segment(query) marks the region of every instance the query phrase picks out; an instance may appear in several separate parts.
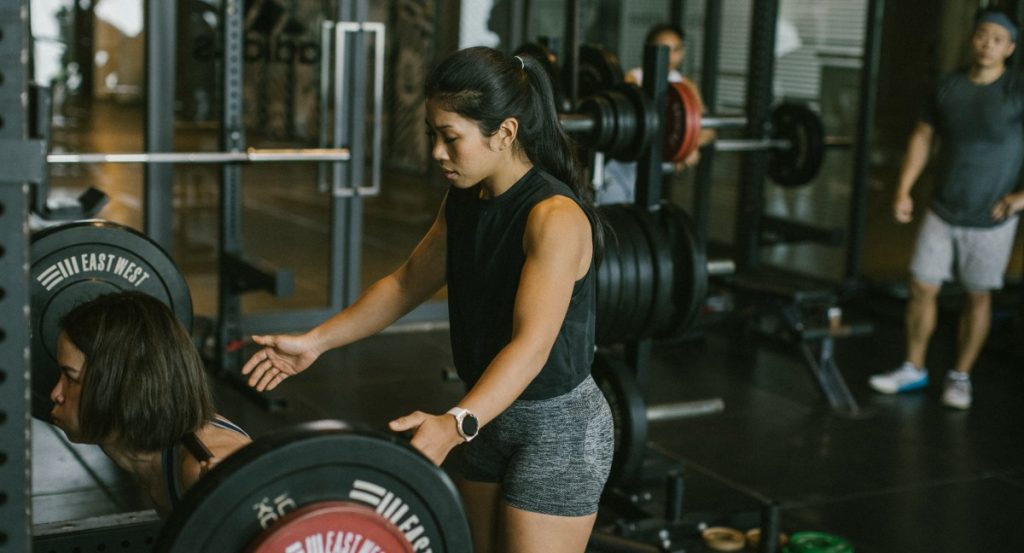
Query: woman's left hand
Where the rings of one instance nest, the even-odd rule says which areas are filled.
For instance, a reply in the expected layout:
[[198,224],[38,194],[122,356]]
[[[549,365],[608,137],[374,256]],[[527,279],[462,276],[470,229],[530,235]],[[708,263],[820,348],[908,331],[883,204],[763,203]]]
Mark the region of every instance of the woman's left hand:
[[462,437],[458,434],[454,417],[448,414],[433,415],[419,411],[416,411],[408,415],[395,419],[388,424],[391,431],[400,432],[411,430],[415,431],[411,444],[437,465],[441,464],[452,449],[463,441]]

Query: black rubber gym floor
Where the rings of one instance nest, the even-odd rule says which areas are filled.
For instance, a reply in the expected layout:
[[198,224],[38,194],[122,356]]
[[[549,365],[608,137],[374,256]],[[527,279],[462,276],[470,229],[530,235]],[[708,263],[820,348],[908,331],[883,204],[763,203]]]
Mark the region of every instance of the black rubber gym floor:
[[[999,344],[1012,329],[997,325],[975,373],[975,405],[965,413],[942,407],[939,397],[943,372],[950,365],[956,311],[944,308],[930,357],[932,385],[922,392],[901,396],[880,396],[867,389],[866,376],[901,362],[900,301],[880,298],[857,307],[851,317],[872,317],[877,327],[872,335],[839,342],[837,360],[863,412],[855,418],[831,413],[795,348],[749,336],[738,325],[718,325],[698,338],[656,345],[650,394],[652,403],[721,397],[726,409],[718,414],[651,425],[651,438],[659,447],[689,464],[685,477],[687,522],[716,524],[757,508],[757,502],[724,480],[781,503],[783,531],[816,530],[843,536],[861,553],[914,552],[1022,551],[1024,540],[1017,528],[1024,512],[1024,440],[1020,439],[1024,412],[1024,362]],[[460,397],[460,384],[441,381],[441,371],[451,363],[446,330],[383,335],[325,357],[313,371],[290,381],[273,395],[289,402],[286,412],[269,416],[225,388],[219,396],[224,412],[257,433],[286,422],[328,417],[358,420],[380,429],[390,418],[414,409],[441,412]],[[699,551],[704,547],[696,543],[686,550]]]
[[[941,373],[950,364],[954,311],[943,311],[931,356],[933,385],[922,392],[899,397],[881,396],[867,390],[866,376],[899,363],[898,302],[884,299],[870,302],[877,326],[874,335],[841,341],[837,349],[838,362],[864,412],[856,419],[831,413],[794,349],[747,336],[738,328],[715,327],[697,339],[658,344],[654,351],[651,402],[722,398],[726,409],[719,414],[651,425],[651,440],[686,463],[686,521],[715,524],[757,509],[757,502],[709,473],[781,503],[783,530],[789,533],[804,530],[825,531],[849,539],[860,553],[917,552],[1022,551],[1024,542],[1018,528],[1024,508],[1024,440],[1020,439],[1024,412],[1024,362],[997,346],[1003,328],[998,328],[975,373],[975,404],[967,413],[944,409],[939,400]],[[287,400],[286,411],[271,414],[261,410],[227,386],[217,386],[220,410],[256,434],[288,423],[325,417],[357,420],[379,429],[391,418],[412,409],[440,412],[460,397],[460,384],[442,381],[441,372],[451,363],[446,330],[385,334],[325,356],[312,371],[290,381],[272,395]],[[695,541],[686,551],[701,551],[704,547]]]

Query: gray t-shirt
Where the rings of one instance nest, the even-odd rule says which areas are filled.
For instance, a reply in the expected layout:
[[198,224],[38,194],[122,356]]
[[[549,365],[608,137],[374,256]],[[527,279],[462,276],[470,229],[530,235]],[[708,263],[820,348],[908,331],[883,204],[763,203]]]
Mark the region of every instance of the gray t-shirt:
[[1024,83],[1015,71],[1008,69],[999,79],[986,85],[978,85],[971,82],[966,71],[949,74],[940,81],[921,118],[934,127],[940,140],[937,161],[937,180],[930,206],[937,215],[951,225],[974,227],[993,227],[1001,222],[992,218],[992,209],[1001,198],[1018,187],[1024,154]]

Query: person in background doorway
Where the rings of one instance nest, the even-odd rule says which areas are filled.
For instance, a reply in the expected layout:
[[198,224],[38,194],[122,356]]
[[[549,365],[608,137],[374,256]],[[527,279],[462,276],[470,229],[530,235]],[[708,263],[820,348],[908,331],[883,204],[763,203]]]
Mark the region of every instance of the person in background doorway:
[[923,217],[910,266],[910,298],[906,310],[906,360],[895,370],[870,377],[869,384],[879,393],[892,394],[924,388],[930,382],[925,357],[937,320],[937,297],[943,282],[956,277],[965,289],[966,302],[959,321],[956,362],[946,376],[942,402],[951,408],[968,409],[972,402],[971,370],[988,335],[991,317],[991,292],[1001,288],[1013,245],[1018,221],[1017,213],[1024,208],[1024,193],[1019,188],[1021,167],[1024,160],[1024,83],[1018,73],[1007,68],[1007,59],[1014,53],[1020,25],[1002,11],[990,9],[979,11],[971,39],[973,63],[967,70],[956,72],[941,79],[910,138],[893,203],[894,216],[900,224],[912,221],[915,204],[910,192],[927,164],[934,143],[938,143],[935,187]]

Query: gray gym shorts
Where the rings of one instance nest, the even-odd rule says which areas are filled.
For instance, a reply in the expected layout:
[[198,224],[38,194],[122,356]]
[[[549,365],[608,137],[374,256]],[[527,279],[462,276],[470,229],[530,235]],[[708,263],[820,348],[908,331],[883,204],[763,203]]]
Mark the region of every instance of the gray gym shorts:
[[510,506],[526,511],[555,516],[585,516],[595,513],[611,466],[614,444],[613,421],[608,403],[592,378],[588,376],[582,383],[566,394],[545,400],[517,400],[504,412],[482,429],[475,440],[456,448],[449,457],[446,468],[469,481],[501,483],[503,498]]
[[966,227],[950,225],[928,209],[920,228],[910,266],[910,272],[915,280],[936,285],[952,280],[954,266],[959,280],[966,289],[977,292],[1001,289],[1015,239],[1018,220],[1016,216],[997,226],[985,228]]

